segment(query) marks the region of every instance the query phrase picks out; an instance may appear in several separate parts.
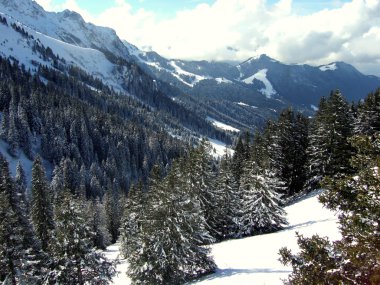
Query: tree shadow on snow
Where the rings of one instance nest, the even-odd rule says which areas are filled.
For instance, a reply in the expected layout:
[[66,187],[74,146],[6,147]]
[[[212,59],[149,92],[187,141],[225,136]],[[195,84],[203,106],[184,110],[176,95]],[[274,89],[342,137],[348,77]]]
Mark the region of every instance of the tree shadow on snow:
[[335,219],[324,219],[322,220],[310,221],[302,223],[301,223],[284,228],[283,231],[287,231],[299,228],[307,227],[314,224],[319,223],[330,221],[334,220]]
[[188,283],[190,284],[194,284],[197,282],[204,281],[208,281],[221,278],[234,276],[235,275],[245,274],[264,273],[272,274],[273,273],[287,273],[289,274],[293,271],[289,270],[274,269],[268,268],[262,268],[246,269],[242,269],[229,268],[225,269],[217,269],[215,273],[204,277],[197,280],[192,283]]

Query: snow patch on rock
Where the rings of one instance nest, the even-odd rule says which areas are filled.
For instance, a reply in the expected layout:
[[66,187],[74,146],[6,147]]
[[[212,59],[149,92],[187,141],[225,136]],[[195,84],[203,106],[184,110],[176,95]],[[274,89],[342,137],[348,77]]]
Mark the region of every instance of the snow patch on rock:
[[327,71],[332,71],[337,70],[337,66],[336,63],[331,63],[327,65],[320,66],[319,69],[324,72]]
[[268,98],[270,98],[275,95],[277,94],[277,92],[273,87],[271,83],[267,78],[267,75],[268,69],[262,69],[258,71],[258,72],[251,76],[243,80],[244,83],[249,84],[254,84],[254,80],[258,80],[262,82],[264,84],[265,88],[260,89],[259,91]]

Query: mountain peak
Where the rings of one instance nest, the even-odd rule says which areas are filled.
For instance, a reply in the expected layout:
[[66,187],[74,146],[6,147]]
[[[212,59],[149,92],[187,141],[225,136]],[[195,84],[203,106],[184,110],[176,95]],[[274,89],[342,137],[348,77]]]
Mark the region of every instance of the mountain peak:
[[36,2],[33,0],[0,0],[0,7],[1,5],[3,11],[10,14],[10,15],[15,16],[14,14],[18,15],[22,15],[22,14],[26,15],[31,16],[34,18],[36,18],[42,15],[44,11],[42,7]]
[[78,13],[77,12],[66,9],[67,10],[65,10],[60,13],[62,17],[71,19],[78,22],[84,22],[84,20],[82,16]]
[[258,62],[263,63],[276,63],[280,62],[272,58],[265,54],[260,54],[262,55],[259,55],[252,57],[245,61],[238,65],[240,65],[240,66],[245,64],[258,63]]

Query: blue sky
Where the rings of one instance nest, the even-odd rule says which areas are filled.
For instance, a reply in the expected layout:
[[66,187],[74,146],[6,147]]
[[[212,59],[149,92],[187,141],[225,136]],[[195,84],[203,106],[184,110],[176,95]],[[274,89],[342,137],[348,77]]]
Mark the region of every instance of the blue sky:
[[354,65],[364,73],[380,75],[380,0],[228,0],[86,0],[34,0],[50,11],[58,11],[68,9],[76,11],[82,15],[86,21],[99,25],[113,28],[121,38],[144,50],[153,50],[165,57],[196,60],[229,60],[242,61],[250,57],[265,54],[286,63],[302,63],[320,65],[336,61],[345,61]]

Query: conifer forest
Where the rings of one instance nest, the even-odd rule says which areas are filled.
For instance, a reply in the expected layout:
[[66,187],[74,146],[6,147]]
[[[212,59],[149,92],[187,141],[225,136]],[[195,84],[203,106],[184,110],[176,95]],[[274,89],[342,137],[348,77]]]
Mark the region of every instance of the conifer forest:
[[[305,194],[320,188],[325,189],[319,200],[328,208],[338,210],[342,239],[334,242],[316,235],[311,238],[298,237],[300,252],[295,253],[285,247],[280,250],[279,259],[293,268],[286,284],[380,284],[380,278],[380,88],[359,102],[349,103],[338,89],[322,98],[314,117],[309,117],[288,107],[274,119],[269,120],[254,132],[242,132],[236,139],[230,134],[224,137],[232,142],[234,152],[226,149],[224,156],[215,156],[207,139],[197,140],[187,132],[170,135],[161,126],[175,122],[162,114],[157,118],[151,107],[125,96],[98,82],[96,91],[76,79],[79,75],[89,81],[97,81],[85,73],[74,76],[41,66],[38,73],[32,74],[13,61],[0,58],[0,86],[1,138],[9,156],[19,157],[22,152],[32,163],[30,179],[19,162],[15,175],[11,174],[7,159],[0,155],[0,281],[5,284],[109,284],[116,273],[116,262],[108,260],[101,251],[117,240],[121,246],[121,253],[129,264],[127,273],[134,284],[181,284],[213,272],[217,269],[209,247],[213,243],[279,231],[288,225],[283,207]],[[187,118],[188,124],[197,125],[196,119]]]

